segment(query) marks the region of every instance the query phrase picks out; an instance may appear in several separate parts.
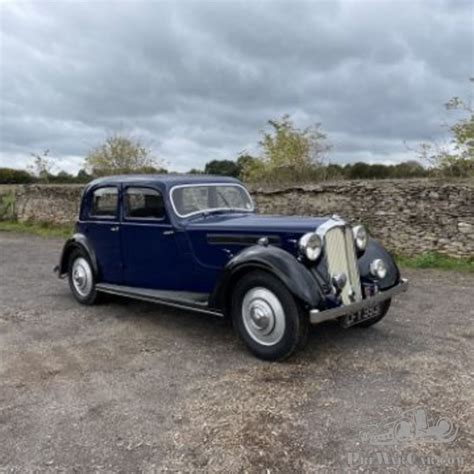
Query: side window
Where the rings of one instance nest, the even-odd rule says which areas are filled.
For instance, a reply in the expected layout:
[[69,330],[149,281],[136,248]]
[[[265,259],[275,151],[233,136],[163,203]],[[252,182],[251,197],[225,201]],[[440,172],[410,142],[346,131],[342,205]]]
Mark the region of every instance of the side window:
[[158,191],[148,188],[130,187],[126,189],[124,200],[124,214],[126,218],[144,218],[161,219],[165,217],[165,210],[162,195]]
[[98,188],[93,192],[91,209],[90,212],[90,216],[95,217],[116,217],[117,213],[118,193],[117,188],[113,187],[106,187],[102,188]]

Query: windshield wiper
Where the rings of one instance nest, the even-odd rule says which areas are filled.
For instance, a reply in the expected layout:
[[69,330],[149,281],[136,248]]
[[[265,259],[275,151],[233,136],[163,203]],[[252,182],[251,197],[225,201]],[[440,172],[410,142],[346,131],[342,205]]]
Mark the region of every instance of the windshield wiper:
[[227,207],[230,208],[231,208],[231,206],[225,197],[220,191],[216,189],[217,193],[221,198],[224,202]]
[[225,213],[230,211],[234,211],[237,209],[230,207],[228,208],[222,208],[210,209],[206,211],[206,213],[211,214],[216,214]]
[[208,209],[202,210],[197,212],[191,216],[189,216],[189,219],[195,219],[197,218],[209,216],[209,215],[214,214],[226,212],[228,211],[228,209],[224,209],[220,208],[222,209]]
[[194,214],[191,216],[189,216],[189,219],[196,219],[201,217],[205,217],[209,216],[213,214],[223,214],[229,212],[246,212],[245,210],[233,207],[228,207],[230,208],[223,208],[209,209],[203,210],[198,213]]

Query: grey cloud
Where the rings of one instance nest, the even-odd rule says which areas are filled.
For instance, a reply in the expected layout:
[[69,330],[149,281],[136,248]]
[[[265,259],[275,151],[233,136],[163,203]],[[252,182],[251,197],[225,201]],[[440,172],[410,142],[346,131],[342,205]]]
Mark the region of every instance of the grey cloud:
[[50,148],[65,169],[76,170],[82,157],[110,131],[125,130],[143,138],[173,169],[182,170],[201,166],[210,159],[228,158],[243,150],[256,151],[258,132],[268,119],[290,112],[301,127],[320,121],[334,144],[333,160],[344,162],[365,157],[372,161],[396,161],[410,157],[405,144],[444,136],[441,124],[446,116],[442,104],[453,95],[468,95],[468,77],[472,74],[473,58],[472,3],[467,1],[383,2],[295,2],[287,1],[221,2],[199,1],[171,2],[68,2],[6,3],[1,5],[1,129],[0,164],[25,164],[30,152]]

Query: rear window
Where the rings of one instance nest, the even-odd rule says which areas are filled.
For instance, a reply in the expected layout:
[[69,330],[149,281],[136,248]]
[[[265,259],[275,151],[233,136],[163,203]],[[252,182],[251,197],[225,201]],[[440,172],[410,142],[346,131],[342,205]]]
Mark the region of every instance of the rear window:
[[127,218],[137,218],[158,219],[162,219],[165,215],[163,199],[161,193],[155,190],[147,188],[131,187],[126,189],[124,198],[125,216]]
[[116,217],[117,213],[118,194],[117,188],[113,187],[106,187],[97,189],[93,192],[92,203],[90,215],[94,217]]

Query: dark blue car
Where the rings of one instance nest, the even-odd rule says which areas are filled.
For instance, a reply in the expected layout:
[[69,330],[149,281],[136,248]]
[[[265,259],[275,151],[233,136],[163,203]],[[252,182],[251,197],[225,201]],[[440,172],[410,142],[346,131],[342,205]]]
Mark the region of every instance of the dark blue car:
[[368,327],[382,319],[388,311],[392,296],[406,289],[407,285],[392,258],[380,244],[368,236],[362,225],[351,227],[339,217],[297,217],[262,215],[257,214],[250,194],[238,180],[229,177],[161,175],[130,175],[96,179],[84,189],[75,233],[65,244],[58,268],[59,277],[68,277],[72,294],[81,304],[94,304],[102,292],[131,297],[231,318],[237,331],[250,350],[260,358],[271,360],[286,358],[305,341],[309,324],[335,319],[344,327],[356,325]]

